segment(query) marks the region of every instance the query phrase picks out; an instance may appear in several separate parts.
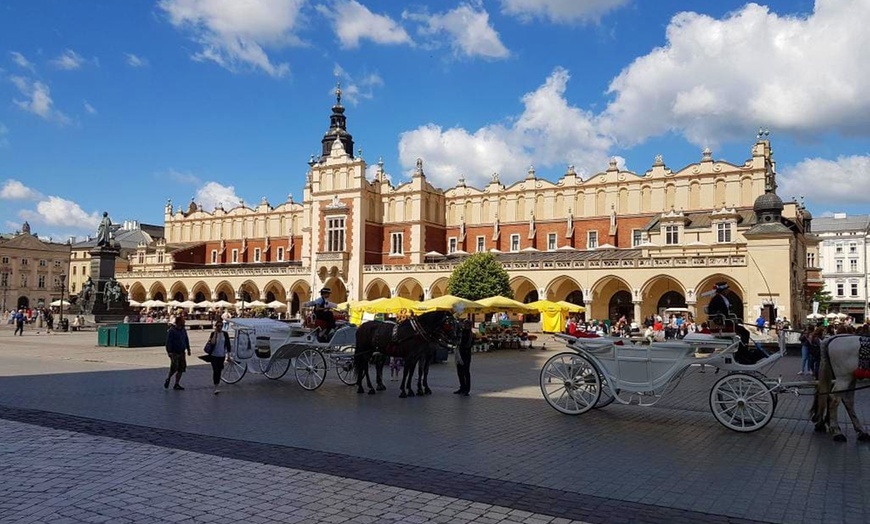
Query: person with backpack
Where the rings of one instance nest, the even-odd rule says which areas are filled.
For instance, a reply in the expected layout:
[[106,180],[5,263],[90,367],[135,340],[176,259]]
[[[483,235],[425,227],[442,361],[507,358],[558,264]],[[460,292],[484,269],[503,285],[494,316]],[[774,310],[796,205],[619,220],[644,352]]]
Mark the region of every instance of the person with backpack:
[[13,336],[17,334],[20,336],[23,336],[24,325],[25,321],[25,317],[23,307],[13,314],[15,323],[15,328]]

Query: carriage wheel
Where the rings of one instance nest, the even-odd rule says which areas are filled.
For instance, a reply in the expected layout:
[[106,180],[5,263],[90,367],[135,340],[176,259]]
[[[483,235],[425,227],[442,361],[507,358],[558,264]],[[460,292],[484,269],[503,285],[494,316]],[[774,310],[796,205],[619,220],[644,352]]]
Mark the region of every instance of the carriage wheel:
[[602,383],[599,372],[591,362],[582,356],[574,353],[560,353],[550,358],[545,364],[540,375],[540,387],[545,398],[551,407],[564,414],[575,415],[581,414],[595,407],[601,397],[602,389]]
[[776,397],[764,383],[756,377],[742,373],[732,373],[718,380],[711,390],[710,399],[710,405],[712,413],[720,423],[729,429],[740,432],[752,432],[760,429],[769,423],[773,416],[776,406]]
[[274,380],[282,378],[287,372],[290,366],[290,358],[283,358],[277,359],[273,357],[269,359],[258,359],[260,370],[267,378]]
[[326,362],[324,357],[319,351],[312,349],[305,349],[295,360],[294,368],[296,379],[300,386],[307,390],[315,390],[323,384],[326,374]]
[[594,406],[595,409],[599,409],[607,406],[611,404],[615,399],[615,394],[612,390],[609,383],[603,375],[599,374],[599,376],[601,383],[601,393],[600,397],[598,401]]
[[240,361],[231,358],[226,362],[221,375],[221,380],[228,384],[233,384],[239,382],[244,376],[247,370],[247,363],[244,361]]
[[354,366],[353,358],[342,357],[335,360],[335,370],[338,377],[344,384],[352,386],[352,385],[356,385],[356,376]]

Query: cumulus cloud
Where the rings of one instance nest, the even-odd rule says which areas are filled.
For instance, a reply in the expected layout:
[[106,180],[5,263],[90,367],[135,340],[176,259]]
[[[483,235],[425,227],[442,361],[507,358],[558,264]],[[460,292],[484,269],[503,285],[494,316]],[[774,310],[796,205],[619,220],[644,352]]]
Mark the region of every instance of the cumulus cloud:
[[414,168],[418,156],[425,161],[424,170],[431,181],[444,186],[453,186],[462,174],[470,184],[482,185],[487,182],[493,171],[499,172],[501,182],[512,182],[524,177],[526,173],[522,166],[527,166],[533,161],[544,167],[576,164],[579,173],[599,172],[607,163],[610,139],[596,131],[597,125],[594,116],[570,105],[564,97],[570,75],[565,69],[557,68],[538,89],[523,96],[524,112],[504,124],[492,124],[472,132],[460,127],[446,129],[431,123],[400,135],[399,152],[401,165],[408,170]]
[[39,192],[25,185],[20,181],[13,179],[7,179],[0,188],[0,199],[7,200],[34,200],[42,197]]
[[316,7],[318,11],[332,21],[334,31],[343,48],[355,48],[359,46],[361,40],[369,40],[378,44],[409,44],[413,42],[403,27],[387,15],[381,15],[373,13],[366,7],[355,0],[335,0],[329,5],[320,5]]
[[418,30],[421,35],[432,38],[444,34],[448,37],[450,46],[456,56],[472,57],[476,56],[493,59],[507,58],[511,54],[501,41],[497,32],[490,23],[488,13],[478,1],[473,4],[464,3],[446,13],[430,15],[425,13],[415,13],[407,12],[403,13],[403,17],[420,23]]
[[12,51],[10,53],[15,64],[24,69],[26,69],[32,72],[35,72],[35,67],[27,58],[23,56],[20,52]]
[[178,170],[171,168],[166,171],[157,175],[160,176],[165,177],[178,184],[199,185],[201,184],[201,179],[191,172]]
[[49,87],[41,82],[32,80],[22,77],[12,76],[11,80],[21,94],[28,98],[24,100],[13,100],[15,104],[24,110],[34,114],[46,120],[53,121],[63,124],[67,124],[71,121],[66,115],[53,107],[53,101],[51,97]]
[[146,58],[130,53],[126,53],[125,57],[127,65],[134,68],[143,68],[149,66],[149,62]]
[[601,17],[609,12],[629,3],[629,0],[501,0],[503,14],[515,16],[526,21],[536,18],[546,19],[554,23],[567,24],[590,22],[597,22]]
[[241,198],[236,194],[234,186],[225,186],[217,182],[211,181],[197,189],[194,199],[205,211],[212,211],[220,205],[222,205],[224,209],[229,210],[239,205]]
[[172,25],[187,32],[193,41],[197,42],[202,48],[191,57],[198,61],[212,61],[233,73],[245,69],[259,69],[273,77],[285,77],[291,69],[287,63],[274,63],[266,52],[267,48],[277,49],[302,43],[294,33],[299,22],[301,8],[306,0],[249,0],[242,2],[222,0],[160,0],[159,7],[167,14]]
[[867,200],[866,194],[855,189],[870,186],[870,155],[841,156],[834,160],[819,158],[806,159],[793,166],[780,169],[777,177],[778,185],[777,193],[784,198],[807,196],[812,205],[866,204]]
[[76,70],[81,68],[85,60],[77,53],[71,49],[67,49],[60,55],[51,61],[52,64],[59,69],[66,70]]
[[827,133],[864,134],[870,132],[870,121],[864,117],[870,112],[870,59],[865,51],[870,47],[870,34],[865,30],[870,21],[870,3],[865,0],[817,0],[814,11],[808,15],[780,16],[757,4],[750,4],[719,19],[691,12],[682,12],[673,17],[666,31],[667,44],[634,61],[610,83],[609,92],[614,97],[602,117],[602,127],[627,146],[667,132],[679,133],[698,146],[713,145],[747,135],[760,124],[782,132],[807,135]]
[[85,230],[92,230],[97,227],[100,221],[100,216],[98,212],[87,213],[76,202],[56,196],[50,196],[37,203],[35,210],[23,210],[18,213],[20,217],[34,224],[42,224],[52,226],[62,226],[67,228]]
[[345,71],[339,64],[335,64],[333,72],[336,77],[341,80],[342,99],[353,105],[357,105],[362,100],[372,99],[374,95],[374,90],[385,85],[383,80],[377,73],[364,74],[363,76],[355,78]]

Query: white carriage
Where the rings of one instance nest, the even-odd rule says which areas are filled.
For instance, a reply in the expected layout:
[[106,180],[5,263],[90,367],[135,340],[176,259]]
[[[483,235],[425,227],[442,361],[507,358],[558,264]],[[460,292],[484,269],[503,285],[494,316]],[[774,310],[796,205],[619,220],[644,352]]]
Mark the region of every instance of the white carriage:
[[323,342],[318,338],[319,330],[306,327],[299,323],[287,323],[266,319],[251,319],[239,318],[230,320],[230,326],[234,333],[232,348],[221,377],[224,382],[232,384],[241,380],[247,372],[261,373],[268,378],[275,380],[282,378],[292,366],[296,380],[305,390],[314,390],[321,386],[326,378],[328,370],[332,369],[344,384],[353,385],[356,381],[353,364],[353,353],[355,344],[356,326],[350,324],[339,326],[327,342]]
[[651,406],[675,385],[692,364],[704,364],[728,372],[716,381],[710,392],[709,403],[713,415],[724,426],[737,432],[752,432],[762,428],[772,419],[777,403],[777,393],[814,385],[810,383],[783,383],[781,379],[769,379],[762,371],[786,354],[786,336],[783,332],[779,338],[779,350],[751,365],[739,364],[734,357],[740,342],[737,337],[692,334],[681,340],[650,343],[623,338],[581,338],[559,335],[573,352],[558,353],[546,362],[540,374],[540,387],[547,402],[555,409],[565,414],[578,415],[613,402]]

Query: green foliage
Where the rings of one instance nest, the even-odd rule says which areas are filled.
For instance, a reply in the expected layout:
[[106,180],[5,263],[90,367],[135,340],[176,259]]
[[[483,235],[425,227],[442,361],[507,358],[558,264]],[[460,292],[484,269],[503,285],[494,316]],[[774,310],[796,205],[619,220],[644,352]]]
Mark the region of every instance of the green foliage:
[[513,292],[510,287],[508,273],[495,258],[491,253],[475,253],[469,257],[454,270],[448,282],[448,293],[469,300],[477,300],[498,295],[513,299]]
[[813,294],[807,307],[811,310],[813,302],[819,302],[819,312],[823,313],[827,311],[832,300],[832,295],[825,288],[821,288]]

